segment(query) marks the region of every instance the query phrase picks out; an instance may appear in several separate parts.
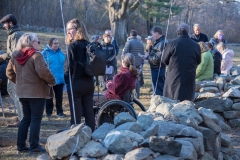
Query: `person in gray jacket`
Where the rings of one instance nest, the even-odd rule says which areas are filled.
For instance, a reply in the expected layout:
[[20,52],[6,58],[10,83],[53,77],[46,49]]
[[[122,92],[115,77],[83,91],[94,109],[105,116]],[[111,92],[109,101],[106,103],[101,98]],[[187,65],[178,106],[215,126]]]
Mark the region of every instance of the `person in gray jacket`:
[[[123,50],[122,56],[123,55],[127,54],[125,53],[130,53],[134,55],[135,59],[135,64],[136,68],[140,69],[143,60],[141,56],[138,55],[144,55],[144,46],[142,42],[137,39],[137,36],[138,34],[136,30],[131,30],[130,34],[130,38],[129,41],[127,41]],[[136,90],[137,98],[141,97],[140,96],[140,85],[139,80],[137,80],[136,85]]]
[[[7,42],[7,52],[1,55],[0,56],[0,61],[4,61],[4,60],[8,61],[10,60],[12,56],[12,52],[14,51],[18,41],[20,37],[24,34],[21,30],[19,26],[17,24],[17,20],[13,14],[9,14],[5,16],[0,20],[0,23],[2,23],[4,28],[7,30],[8,37]],[[13,82],[9,81],[8,80],[8,84],[7,89],[10,96],[12,98],[17,109],[18,117],[13,117],[13,120],[16,122],[13,124],[7,126],[9,127],[18,127],[20,122],[21,121],[23,117],[22,106],[20,102],[18,97],[16,95],[16,86]]]

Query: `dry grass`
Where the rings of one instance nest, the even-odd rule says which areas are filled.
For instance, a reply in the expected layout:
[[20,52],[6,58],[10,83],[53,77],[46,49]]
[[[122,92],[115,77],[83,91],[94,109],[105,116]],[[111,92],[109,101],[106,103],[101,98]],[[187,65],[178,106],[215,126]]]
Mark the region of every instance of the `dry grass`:
[[[14,115],[12,108],[12,103],[10,99],[5,99],[4,101],[8,110],[7,119],[0,118],[0,160],[12,160],[16,159],[23,160],[30,160],[35,159],[40,154],[18,154],[16,148],[17,128],[7,128],[6,126],[10,121],[10,117]],[[40,141],[41,145],[45,144],[48,137],[53,134],[58,130],[69,126],[70,114],[68,102],[66,93],[64,93],[64,100],[63,105],[64,111],[68,116],[65,118],[58,118],[54,116],[50,120],[45,117],[43,118],[41,130]],[[150,95],[153,93],[149,93],[147,89],[151,87],[150,70],[149,65],[146,63],[144,66],[144,70],[143,72],[145,84],[143,88],[141,88],[141,93],[140,102],[148,109],[150,102]],[[60,46],[65,53],[64,37],[62,33],[37,33],[40,41],[41,41],[40,50],[43,50],[48,41],[49,37],[55,37],[59,39],[61,46]],[[0,30],[0,50],[6,50],[6,43],[7,35],[5,30]],[[234,61],[235,63],[240,64],[240,47],[229,47],[235,50],[235,57]],[[232,131],[236,134],[228,134],[235,135],[235,137],[239,137],[239,133]],[[139,112],[139,109],[136,108],[136,111]],[[239,148],[239,143],[238,143],[236,144]],[[53,115],[57,113],[54,111]],[[120,66],[120,62],[118,65]]]

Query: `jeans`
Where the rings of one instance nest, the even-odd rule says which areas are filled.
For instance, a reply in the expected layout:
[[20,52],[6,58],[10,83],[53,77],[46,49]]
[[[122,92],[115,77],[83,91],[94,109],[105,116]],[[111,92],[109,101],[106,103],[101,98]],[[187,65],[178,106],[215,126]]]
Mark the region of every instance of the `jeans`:
[[164,68],[160,68],[160,72],[158,77],[159,68],[151,68],[152,83],[154,88],[153,89],[153,93],[156,93],[154,94],[163,96],[163,91],[165,79],[165,75],[166,69]]
[[23,108],[23,112],[24,116],[21,122],[20,123],[18,130],[17,141],[17,146],[20,148],[24,148],[22,147],[26,146],[26,141],[28,133],[29,125],[30,127],[30,138],[29,136],[30,149],[34,149],[38,148],[39,144],[39,138],[41,123],[42,118],[44,109],[45,98],[20,98],[20,102],[22,103]]
[[9,94],[9,95],[14,102],[14,104],[16,107],[17,109],[18,119],[20,122],[23,118],[22,104],[20,103],[19,99],[16,95],[16,83],[15,85],[12,81],[8,80],[7,89],[7,90]]
[[74,112],[75,114],[76,120],[76,124],[80,124],[81,123],[82,111],[85,118],[85,122],[94,132],[95,126],[95,119],[93,109],[93,97],[94,87],[93,80],[91,79],[74,79],[74,81],[72,85],[73,93],[74,106],[75,110],[73,110],[72,99],[71,95],[70,88],[69,84],[67,82],[67,89],[70,107],[71,117],[71,125],[75,124],[74,119]]
[[[57,114],[63,113],[62,105],[63,93],[63,84],[60,84],[53,86],[53,89],[55,94],[56,106]],[[47,115],[51,115],[52,113],[54,104],[53,103],[53,98],[49,99],[46,99],[46,113]]]

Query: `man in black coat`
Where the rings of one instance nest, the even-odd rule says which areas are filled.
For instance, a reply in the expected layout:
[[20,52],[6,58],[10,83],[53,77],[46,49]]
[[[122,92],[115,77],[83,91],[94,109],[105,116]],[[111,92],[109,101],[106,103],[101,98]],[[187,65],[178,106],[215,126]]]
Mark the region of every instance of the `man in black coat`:
[[194,99],[195,87],[196,68],[201,61],[201,52],[200,47],[197,43],[190,39],[188,35],[189,28],[187,24],[183,23],[178,26],[177,31],[179,37],[176,39],[168,43],[163,54],[162,61],[164,63],[168,66],[167,74],[164,89],[163,96],[167,97],[171,99],[183,101],[184,100],[190,100],[190,101]]
[[201,34],[201,29],[199,24],[194,24],[193,29],[194,33],[189,37],[196,42],[208,42],[208,38],[207,35],[206,35],[202,33]]

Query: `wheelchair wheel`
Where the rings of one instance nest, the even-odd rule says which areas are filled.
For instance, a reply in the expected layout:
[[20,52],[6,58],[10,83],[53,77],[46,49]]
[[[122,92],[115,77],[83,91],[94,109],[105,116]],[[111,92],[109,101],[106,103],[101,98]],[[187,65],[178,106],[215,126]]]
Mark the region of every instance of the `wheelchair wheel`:
[[146,110],[142,103],[136,99],[134,98],[132,103],[130,104],[133,106],[134,110],[139,110],[140,107],[141,111],[147,112],[146,111]]
[[125,102],[120,100],[111,100],[103,105],[99,111],[97,117],[97,127],[98,127],[104,123],[106,122],[109,123],[114,124],[114,119],[116,115],[122,112],[127,112],[136,119],[137,119],[137,115],[132,106]]

